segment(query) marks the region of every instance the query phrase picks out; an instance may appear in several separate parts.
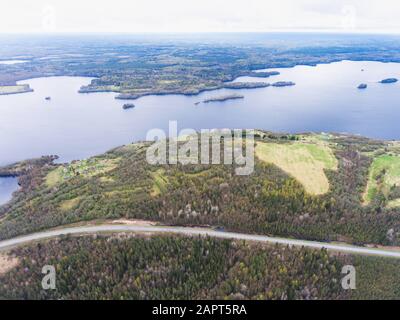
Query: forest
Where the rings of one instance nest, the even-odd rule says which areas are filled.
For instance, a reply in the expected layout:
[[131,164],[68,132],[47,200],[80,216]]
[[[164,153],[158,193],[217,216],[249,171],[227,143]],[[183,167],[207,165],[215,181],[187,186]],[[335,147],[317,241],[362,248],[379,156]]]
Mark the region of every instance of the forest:
[[[394,299],[399,297],[400,277],[397,271],[400,261],[363,257],[344,256],[328,254],[325,250],[296,249],[292,248],[195,237],[191,238],[162,236],[132,236],[120,234],[112,236],[93,236],[64,238],[13,250],[10,255],[18,260],[18,265],[10,272],[0,275],[0,299],[147,299],[186,299],[281,300],[294,299],[298,300],[333,299]],[[348,291],[341,288],[342,266],[354,265],[357,271],[357,289]],[[43,276],[41,268],[46,265],[55,266],[56,276],[56,290],[42,290],[41,283]]]

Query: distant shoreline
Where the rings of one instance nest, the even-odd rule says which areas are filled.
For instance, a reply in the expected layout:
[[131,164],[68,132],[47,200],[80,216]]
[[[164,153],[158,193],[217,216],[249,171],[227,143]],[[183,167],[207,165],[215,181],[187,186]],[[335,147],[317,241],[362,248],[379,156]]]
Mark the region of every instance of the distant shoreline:
[[[290,69],[301,66],[316,67],[320,65],[326,65],[343,62],[364,62],[393,63],[400,64],[400,61],[394,60],[389,60],[383,59],[335,59],[331,61],[321,61],[316,63],[312,62],[308,63],[300,63],[291,65],[279,64],[260,69],[258,68],[242,74],[237,75],[217,86],[199,89],[197,90],[188,92],[183,90],[172,90],[168,92],[158,92],[132,93],[124,93],[117,90],[109,89],[99,89],[82,86],[78,92],[83,94],[96,93],[117,93],[115,99],[120,100],[136,100],[148,96],[165,96],[172,95],[195,96],[200,95],[201,93],[219,90],[222,89],[229,89],[233,90],[238,89],[256,89],[263,88],[274,85],[272,84],[264,82],[265,86],[243,87],[233,87],[232,83],[239,78],[244,77],[253,77],[256,72],[269,74],[269,76],[263,77],[255,76],[255,78],[268,78],[271,76],[275,76],[280,73],[272,70],[274,69]],[[88,77],[84,75],[62,75],[65,76]],[[96,79],[97,77],[93,76],[88,78]],[[293,83],[290,81],[282,81],[288,83]],[[242,84],[250,84],[245,82]]]
[[[212,87],[202,88],[194,91],[174,90],[167,92],[160,92],[130,93],[124,93],[118,90],[112,89],[98,89],[89,85],[85,86],[83,85],[77,92],[82,94],[99,93],[116,93],[115,99],[120,100],[136,100],[148,96],[165,96],[172,95],[195,96],[205,92],[216,91],[222,89],[240,90],[265,88],[271,86],[279,87],[273,83],[259,82],[250,83],[246,82],[240,83],[244,86],[237,85],[233,86],[235,80],[242,77],[267,78],[281,74],[271,69],[290,69],[301,66],[316,67],[320,65],[326,65],[343,62],[364,62],[393,63],[400,64],[400,61],[394,60],[388,60],[381,58],[383,59],[335,59],[331,61],[311,62],[298,63],[292,65],[278,64],[259,69],[258,68],[242,74],[237,75],[219,85]],[[93,80],[99,78],[99,75],[95,76],[91,76],[79,74],[74,74],[64,73],[66,74],[41,75],[15,80],[15,86],[19,82],[42,78],[57,77],[78,77],[87,78]],[[6,95],[32,92],[35,90],[31,89],[26,91],[11,93],[0,93],[0,95]],[[255,73],[265,73],[264,77],[254,76]],[[282,81],[280,82],[289,84],[294,83],[290,81]]]

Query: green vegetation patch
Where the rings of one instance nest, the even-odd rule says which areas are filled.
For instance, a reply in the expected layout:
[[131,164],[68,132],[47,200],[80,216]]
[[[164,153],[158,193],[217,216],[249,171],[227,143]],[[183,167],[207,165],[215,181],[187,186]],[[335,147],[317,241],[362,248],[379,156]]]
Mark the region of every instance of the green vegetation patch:
[[400,206],[400,199],[395,199],[397,200],[392,200],[388,202],[387,207],[387,208],[391,209],[395,208],[399,208]]
[[337,170],[338,162],[329,146],[324,144],[312,144],[300,142],[294,143],[279,144],[271,143],[258,143],[256,149],[256,154],[260,160],[277,166],[288,174],[292,176],[303,185],[305,189],[309,194],[316,195],[321,195],[327,193],[330,187],[328,179],[324,170]]
[[151,195],[154,197],[158,196],[162,194],[167,190],[168,180],[166,176],[165,175],[165,170],[161,169],[151,173],[152,178],[154,183],[153,184]]
[[74,162],[70,164],[65,166],[61,166],[48,173],[45,180],[48,187],[53,187],[70,179],[79,176],[85,178],[92,177],[97,175],[106,173],[116,168],[119,162],[120,158],[112,159],[91,158],[91,159]]
[[400,297],[400,278],[399,274],[400,262],[398,259],[390,259],[379,257],[374,257],[354,256],[352,263],[357,271],[357,289],[351,292],[351,299],[362,300],[398,300]]
[[81,197],[77,197],[75,198],[61,202],[60,206],[61,210],[65,211],[69,211],[76,207],[80,202],[82,198]]
[[[375,158],[370,168],[369,176],[368,180],[367,189],[364,195],[364,203],[368,204],[376,198],[378,194],[382,194],[386,197],[388,197],[390,193],[392,188],[400,186],[400,156],[392,155],[382,155],[376,158]],[[393,201],[388,205],[392,206],[397,204],[400,202]]]

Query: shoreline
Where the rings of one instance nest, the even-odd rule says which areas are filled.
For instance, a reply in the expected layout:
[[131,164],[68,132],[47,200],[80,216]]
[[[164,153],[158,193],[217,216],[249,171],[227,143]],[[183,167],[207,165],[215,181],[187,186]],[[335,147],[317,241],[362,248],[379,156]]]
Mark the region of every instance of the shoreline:
[[[391,63],[400,64],[400,59],[392,59],[386,60],[385,58],[367,59],[351,59],[346,58],[342,59],[334,59],[325,61],[296,63],[287,65],[282,63],[278,63],[274,65],[261,65],[257,68],[251,69],[245,72],[239,72],[217,86],[213,87],[199,89],[193,92],[185,92],[182,90],[176,90],[169,92],[148,92],[141,94],[126,94],[132,96],[128,98],[120,97],[119,96],[124,94],[123,92],[115,90],[99,89],[100,90],[92,89],[82,89],[83,85],[77,92],[83,94],[98,93],[117,93],[115,99],[120,100],[136,100],[148,96],[160,96],[173,95],[194,96],[199,95],[204,92],[206,92],[224,89],[224,84],[233,82],[234,81],[241,77],[253,77],[252,75],[256,72],[273,72],[273,69],[290,69],[303,66],[314,67],[321,65],[326,65],[343,62],[374,62],[386,64]],[[44,75],[39,75],[32,77],[28,77],[18,78],[13,81],[16,84],[21,81],[27,81],[40,78],[61,77],[76,77],[89,78],[92,80],[102,77],[98,75],[94,75],[90,76],[77,73],[72,74],[64,73],[62,74]],[[259,79],[263,78],[267,79],[272,76],[277,76],[273,74],[267,77],[254,77]]]
[[[222,88],[206,88],[197,93],[157,93],[142,95],[145,96],[159,96],[176,95],[191,96],[195,96],[199,95],[204,92],[209,92],[219,90]],[[349,133],[343,133],[346,135],[359,136],[363,136],[369,139],[375,140],[388,141],[396,141],[400,140],[400,138],[398,139],[393,138],[387,139],[378,138],[373,136],[366,135],[362,135],[355,132]],[[353,62],[370,62],[389,63],[384,61],[362,60],[342,60],[334,62],[321,63],[314,66],[325,65],[335,63],[346,62],[344,61]],[[64,77],[77,77],[91,79],[95,79],[95,77],[78,76],[76,75],[72,76],[68,75],[48,75],[41,77],[27,79],[30,80],[43,78]],[[8,166],[14,163],[4,163],[6,164],[0,165],[0,169]],[[117,92],[109,90],[108,91],[104,91],[88,92],[90,93],[113,92]],[[300,132],[289,132],[289,134],[300,134]],[[287,67],[287,70],[301,65],[300,64],[293,67]],[[12,161],[15,162],[22,162],[27,160],[23,159],[19,161]],[[37,158],[39,158],[44,155],[38,155]],[[391,63],[398,63],[396,62],[388,62]],[[267,128],[262,129],[267,131]],[[263,69],[256,69],[259,70],[265,70]],[[20,94],[18,93],[11,93],[14,94]],[[336,134],[342,134],[341,132]],[[23,79],[19,81],[24,81]],[[257,87],[253,89],[258,89]],[[230,90],[235,90],[234,88]],[[27,93],[26,91],[22,93]],[[136,140],[132,142],[137,142]],[[95,156],[95,154],[91,156]],[[30,90],[34,91],[33,89]]]
[[4,93],[0,93],[0,96],[4,96],[13,95],[22,94],[34,92],[34,90],[32,89],[30,90],[18,92]]
[[290,69],[303,66],[307,66],[313,68],[322,65],[326,65],[343,62],[374,62],[386,64],[391,63],[400,64],[400,60],[368,59],[335,59],[331,61],[323,61],[315,63],[302,63],[290,65],[278,64],[259,69],[260,68],[252,69],[246,73],[237,75],[223,82],[221,86],[212,87],[200,89],[195,92],[190,92],[190,93],[177,90],[178,91],[164,92],[152,92],[140,94],[126,94],[126,97],[122,96],[124,93],[114,90],[94,90],[82,91],[81,88],[78,92],[83,94],[98,93],[117,93],[115,99],[120,100],[137,100],[143,97],[154,96],[166,96],[170,95],[189,96],[196,96],[202,93],[224,89],[239,90],[261,89],[273,85],[268,83],[269,85],[264,87],[246,88],[233,88],[225,87],[224,84],[232,83],[236,80],[242,77],[264,78],[267,79],[278,74],[272,74],[267,77],[262,77],[252,76],[257,72],[273,72],[273,69]]
[[[15,171],[14,169],[17,165],[32,162],[43,160],[48,160],[52,163],[61,164],[69,164],[75,161],[80,161],[84,158],[79,158],[68,161],[64,161],[57,155],[43,155],[32,158],[14,161],[8,164],[0,164],[0,178],[4,178],[8,177],[17,178],[25,173],[22,171]],[[331,135],[339,137],[356,138],[363,138],[367,139],[371,141],[376,141],[386,143],[400,142],[400,138],[398,139],[383,139],[366,136],[360,134],[345,132],[330,132],[322,131],[318,132],[312,131],[301,131],[297,132],[279,131],[272,131],[267,129],[253,128],[254,132],[271,133],[277,135],[315,135],[324,134]],[[114,150],[128,145],[133,144],[149,143],[149,141],[141,140],[140,139],[130,143],[118,145],[111,148],[101,153],[97,153],[90,156],[89,158],[99,156],[107,153]]]

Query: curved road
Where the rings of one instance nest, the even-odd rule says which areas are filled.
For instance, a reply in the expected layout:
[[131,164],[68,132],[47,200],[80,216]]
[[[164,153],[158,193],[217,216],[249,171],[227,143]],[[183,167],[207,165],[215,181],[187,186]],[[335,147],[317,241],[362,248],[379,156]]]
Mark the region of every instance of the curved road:
[[353,254],[368,255],[395,258],[400,258],[400,251],[389,251],[389,250],[360,247],[342,244],[334,244],[309,241],[297,240],[245,234],[227,232],[210,229],[179,227],[155,226],[110,225],[100,225],[98,226],[90,226],[74,227],[41,232],[0,242],[0,251],[35,241],[58,237],[63,235],[90,234],[109,232],[113,233],[120,232],[145,233],[176,234],[190,236],[208,236],[217,238],[228,239],[252,241],[263,243],[277,244],[318,249],[324,248],[331,251]]

